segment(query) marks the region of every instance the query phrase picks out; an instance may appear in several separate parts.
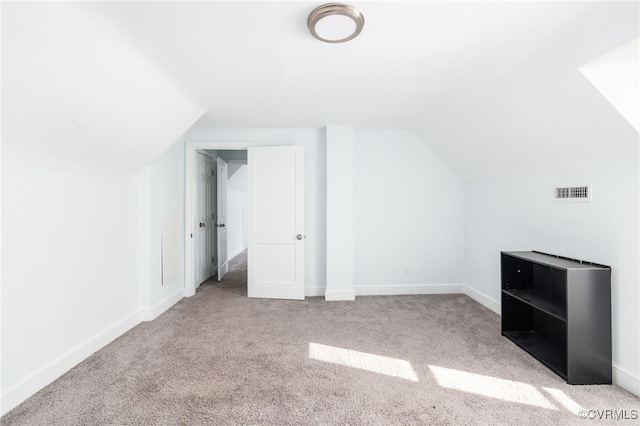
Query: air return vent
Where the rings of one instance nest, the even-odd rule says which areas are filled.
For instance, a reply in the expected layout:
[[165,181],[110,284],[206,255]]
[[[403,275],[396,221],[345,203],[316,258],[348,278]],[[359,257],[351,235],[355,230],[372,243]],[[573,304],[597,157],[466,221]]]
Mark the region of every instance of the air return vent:
[[585,185],[581,186],[562,186],[554,188],[554,201],[591,201],[592,195],[591,185]]

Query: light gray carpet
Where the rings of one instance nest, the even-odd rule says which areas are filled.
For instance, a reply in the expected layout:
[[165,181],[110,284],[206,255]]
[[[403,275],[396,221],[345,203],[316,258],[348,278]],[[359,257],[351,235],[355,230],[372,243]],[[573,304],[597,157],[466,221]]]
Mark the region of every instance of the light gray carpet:
[[[300,301],[262,300],[246,298],[246,264],[243,257],[236,258],[224,282],[209,281],[201,286],[195,296],[181,301],[153,322],[140,324],[0,419],[3,425],[338,425],[555,424],[638,424],[638,420],[579,419],[578,409],[595,410],[589,416],[608,416],[603,410],[616,410],[629,418],[640,406],[640,399],[615,386],[571,386],[500,335],[500,317],[464,295],[359,297],[355,302],[325,302],[321,297]],[[340,359],[325,358],[327,351]],[[316,359],[310,358],[310,343]],[[320,358],[314,351],[320,347]]]

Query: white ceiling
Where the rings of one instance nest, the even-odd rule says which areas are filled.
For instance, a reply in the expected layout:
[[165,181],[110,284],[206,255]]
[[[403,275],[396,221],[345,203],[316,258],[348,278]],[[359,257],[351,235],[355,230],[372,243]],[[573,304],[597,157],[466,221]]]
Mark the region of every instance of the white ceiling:
[[[319,127],[329,124],[350,124],[365,128],[401,128],[415,131],[464,178],[551,168],[618,162],[638,159],[638,134],[578,71],[580,66],[639,36],[639,2],[434,2],[351,2],[365,14],[365,27],[359,38],[344,44],[324,44],[313,38],[305,27],[308,13],[323,2],[128,2],[3,4],[3,121],[10,139],[22,142],[11,148],[24,154],[62,160],[75,156],[84,163],[135,169],[153,161],[192,124],[222,128],[263,127]],[[67,135],[55,138],[56,145],[48,146],[47,135]]]

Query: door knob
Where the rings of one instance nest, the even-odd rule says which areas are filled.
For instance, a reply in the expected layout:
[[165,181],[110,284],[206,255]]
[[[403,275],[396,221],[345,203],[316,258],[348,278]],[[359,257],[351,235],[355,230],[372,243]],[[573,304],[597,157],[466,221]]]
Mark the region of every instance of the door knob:
[[298,239],[296,240],[301,240],[305,237],[301,234],[297,234],[296,238]]
[[226,225],[224,223],[219,226],[224,227],[226,226]]

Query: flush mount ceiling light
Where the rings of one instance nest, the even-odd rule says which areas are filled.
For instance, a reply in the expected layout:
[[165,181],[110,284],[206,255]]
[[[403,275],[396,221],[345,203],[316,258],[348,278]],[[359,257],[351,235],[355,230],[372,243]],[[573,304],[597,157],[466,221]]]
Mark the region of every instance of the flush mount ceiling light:
[[330,3],[321,6],[313,10],[310,14],[307,22],[309,30],[314,37],[324,42],[331,43],[339,43],[351,40],[357,36],[361,31],[364,25],[364,16],[360,11],[352,6],[340,3]]

